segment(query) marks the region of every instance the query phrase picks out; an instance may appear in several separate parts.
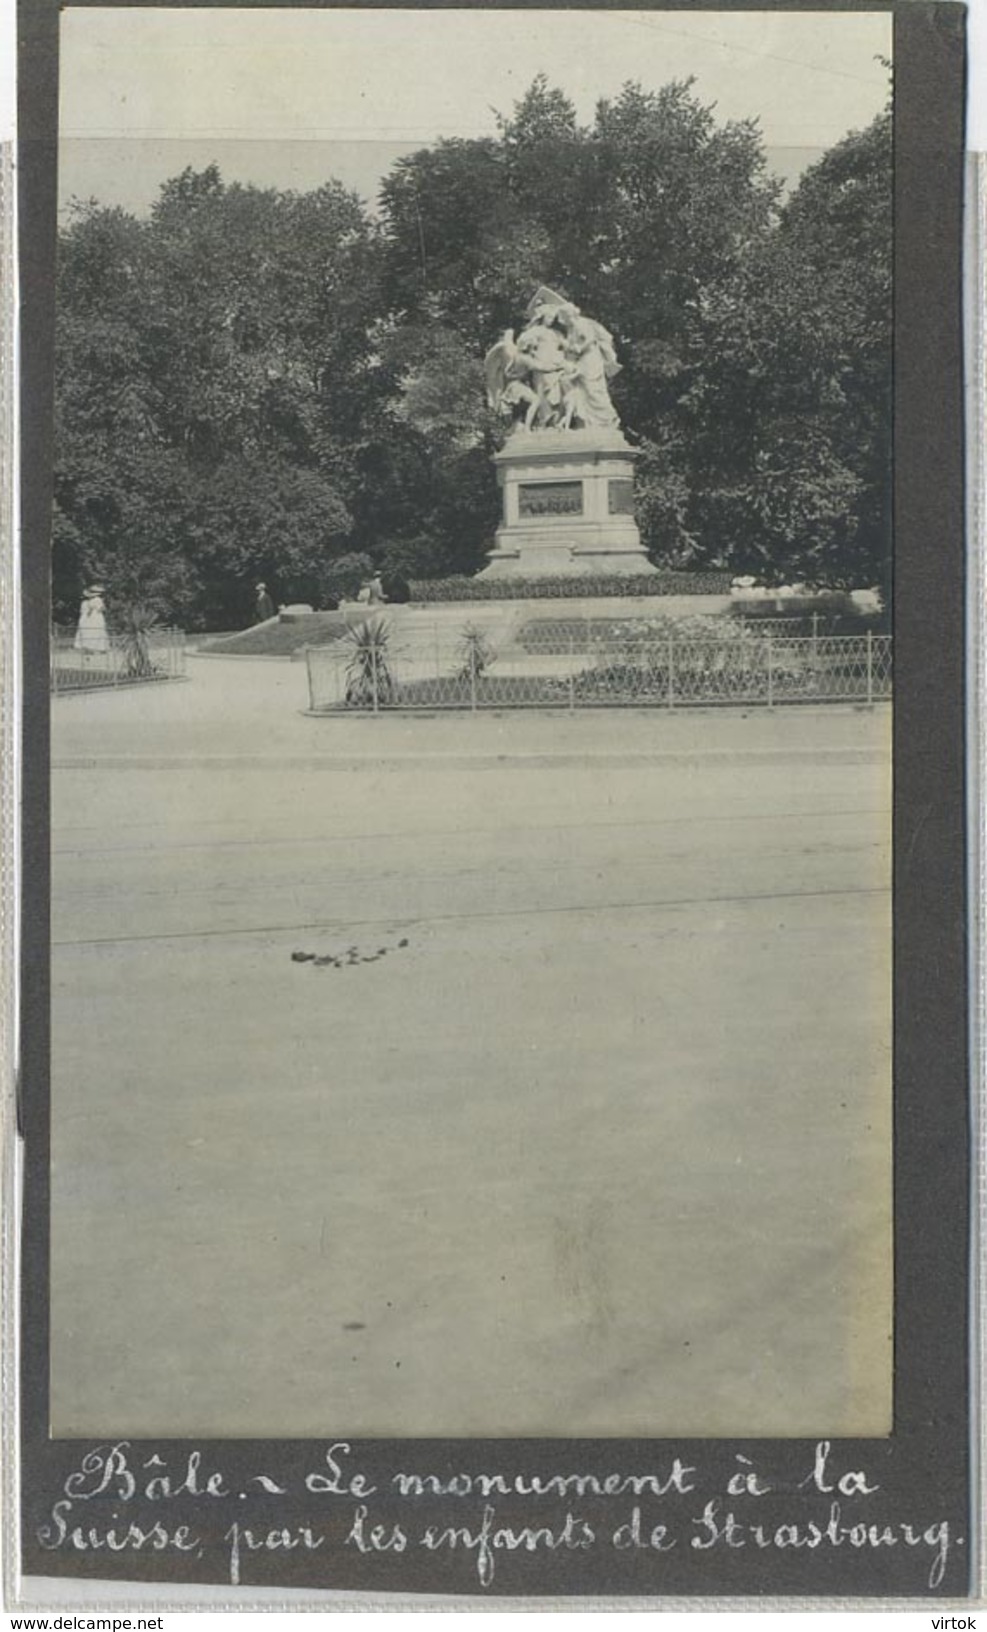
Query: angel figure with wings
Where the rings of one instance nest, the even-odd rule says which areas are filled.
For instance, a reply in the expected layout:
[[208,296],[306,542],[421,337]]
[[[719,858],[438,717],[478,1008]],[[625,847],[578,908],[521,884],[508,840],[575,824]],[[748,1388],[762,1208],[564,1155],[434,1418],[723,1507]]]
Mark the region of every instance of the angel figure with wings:
[[561,337],[546,326],[532,323],[515,342],[513,329],[508,329],[486,355],[484,363],[488,404],[494,412],[511,413],[516,409],[522,409],[525,429],[532,430],[536,425],[567,428],[571,414],[567,393],[571,372]]

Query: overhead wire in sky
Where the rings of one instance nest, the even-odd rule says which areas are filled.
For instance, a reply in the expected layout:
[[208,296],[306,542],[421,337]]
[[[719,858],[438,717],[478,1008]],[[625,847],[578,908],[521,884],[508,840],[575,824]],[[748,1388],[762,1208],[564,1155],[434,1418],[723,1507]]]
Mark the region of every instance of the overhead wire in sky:
[[640,27],[686,40],[715,46],[727,51],[751,55],[764,60],[776,61],[812,72],[821,73],[852,80],[864,84],[872,84],[872,78],[843,69],[763,50],[757,47],[735,44],[714,36],[702,35],[689,30],[675,29],[643,17],[632,17],[625,13],[611,13],[611,21],[623,22],[632,27]]

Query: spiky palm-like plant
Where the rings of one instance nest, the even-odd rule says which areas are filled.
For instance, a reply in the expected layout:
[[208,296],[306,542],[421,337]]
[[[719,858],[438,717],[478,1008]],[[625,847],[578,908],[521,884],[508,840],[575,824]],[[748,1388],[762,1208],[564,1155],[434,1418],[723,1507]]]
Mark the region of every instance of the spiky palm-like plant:
[[390,625],[385,618],[370,618],[348,627],[346,637],[354,649],[346,667],[347,680],[345,702],[350,707],[371,707],[376,711],[379,707],[394,702],[395,684],[388,662],[388,652],[391,630]]
[[495,659],[495,651],[487,636],[479,626],[471,623],[464,628],[460,642],[461,665],[457,675],[460,680],[476,681],[485,673]]
[[127,604],[121,611],[119,619],[123,642],[123,673],[128,678],[150,678],[155,672],[150,650],[150,635],[157,622],[154,610],[144,602],[133,602]]

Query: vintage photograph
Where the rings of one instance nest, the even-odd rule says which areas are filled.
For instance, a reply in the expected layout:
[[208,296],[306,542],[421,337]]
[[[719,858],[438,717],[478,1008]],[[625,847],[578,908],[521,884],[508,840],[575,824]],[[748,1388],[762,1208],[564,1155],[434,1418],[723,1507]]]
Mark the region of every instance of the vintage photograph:
[[893,1358],[892,1113],[892,16],[886,12],[125,8],[69,7],[61,13],[51,621],[51,1433],[60,1438],[871,1438],[891,1434]]

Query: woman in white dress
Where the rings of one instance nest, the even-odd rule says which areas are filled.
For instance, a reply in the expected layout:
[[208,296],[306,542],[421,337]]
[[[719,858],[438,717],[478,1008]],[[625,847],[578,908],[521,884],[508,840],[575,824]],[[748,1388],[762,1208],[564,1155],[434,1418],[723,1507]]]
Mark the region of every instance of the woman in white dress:
[[107,653],[109,644],[101,585],[94,585],[84,591],[77,630],[74,641],[74,649],[84,654]]
[[572,403],[571,420],[580,426],[618,428],[619,420],[609,394],[609,381],[620,370],[611,336],[605,328],[594,320],[583,316],[578,307],[566,302],[557,309],[554,318],[565,338],[566,355],[575,372],[575,378],[569,389]]

